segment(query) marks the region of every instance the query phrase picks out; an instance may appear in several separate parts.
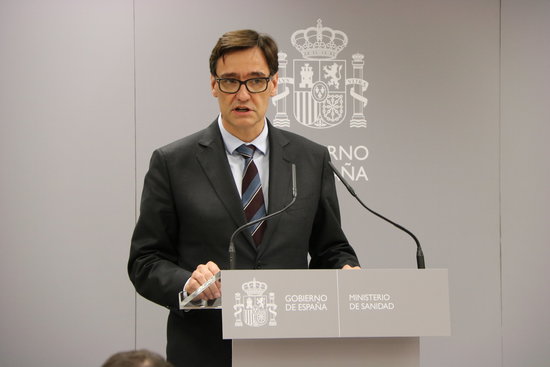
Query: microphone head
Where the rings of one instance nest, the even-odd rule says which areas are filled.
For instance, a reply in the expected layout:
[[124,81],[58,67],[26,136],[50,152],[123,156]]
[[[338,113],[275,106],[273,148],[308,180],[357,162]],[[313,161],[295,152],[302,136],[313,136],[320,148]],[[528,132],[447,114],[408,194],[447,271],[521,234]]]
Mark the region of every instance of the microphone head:
[[292,163],[292,194],[293,198],[296,198],[297,196],[297,186],[296,171],[296,167],[294,163]]
[[330,160],[328,162],[333,172],[339,179],[346,188],[350,193],[352,196],[357,197],[357,196],[354,190],[351,186],[344,178],[340,173],[338,170]]

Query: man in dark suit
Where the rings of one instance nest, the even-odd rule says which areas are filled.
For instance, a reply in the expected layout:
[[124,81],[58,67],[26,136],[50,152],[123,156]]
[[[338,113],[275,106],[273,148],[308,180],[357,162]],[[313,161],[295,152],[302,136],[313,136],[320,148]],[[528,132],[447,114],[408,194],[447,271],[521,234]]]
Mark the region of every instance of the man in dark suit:
[[[278,73],[277,46],[269,36],[249,30],[224,33],[213,50],[210,60],[212,95],[219,100],[220,116],[206,129],[156,150],[153,154],[142,192],[140,216],[133,235],[128,270],[137,291],[146,298],[170,309],[167,330],[167,359],[175,365],[231,366],[231,342],[221,338],[221,312],[217,310],[178,311],[178,293],[183,290],[189,295],[220,270],[229,268],[228,249],[229,238],[238,227],[259,216],[279,210],[292,200],[292,164],[296,165],[298,194],[295,204],[281,215],[262,223],[251,231],[245,231],[236,237],[237,269],[356,268],[359,263],[342,230],[333,174],[328,164],[329,156],[326,148],[290,132],[274,128],[266,118],[269,99],[277,93]],[[221,283],[215,282],[198,299],[208,300],[218,298],[221,293]],[[241,151],[241,144],[251,149],[247,155]]]

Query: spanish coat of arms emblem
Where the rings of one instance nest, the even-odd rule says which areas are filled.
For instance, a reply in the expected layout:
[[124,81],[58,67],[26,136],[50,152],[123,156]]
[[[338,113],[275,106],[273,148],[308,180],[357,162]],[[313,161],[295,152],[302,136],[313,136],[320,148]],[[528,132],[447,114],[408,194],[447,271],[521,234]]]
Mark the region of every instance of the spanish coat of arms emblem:
[[276,127],[290,127],[286,99],[292,87],[293,118],[304,126],[315,128],[330,128],[338,125],[345,121],[347,114],[347,90],[352,98],[352,111],[350,121],[350,127],[366,127],[366,119],[363,111],[367,104],[367,100],[363,95],[369,85],[363,78],[364,54],[353,54],[351,62],[353,77],[347,79],[347,60],[338,58],[338,54],[347,46],[348,38],[344,32],[324,27],[320,18],[316,26],[294,32],[291,37],[291,43],[301,54],[303,59],[293,59],[293,77],[286,77],[288,62],[286,53],[279,53],[279,94],[273,98],[273,102],[277,107],[277,112],[273,122]]
[[254,279],[251,281],[247,282],[242,285],[242,289],[246,295],[242,296],[240,292],[235,293],[235,303],[234,307],[235,325],[237,327],[243,326],[243,323],[251,327],[260,327],[265,325],[276,326],[277,324],[276,320],[277,312],[275,311],[277,307],[274,302],[274,293],[264,294],[267,288],[267,284]]

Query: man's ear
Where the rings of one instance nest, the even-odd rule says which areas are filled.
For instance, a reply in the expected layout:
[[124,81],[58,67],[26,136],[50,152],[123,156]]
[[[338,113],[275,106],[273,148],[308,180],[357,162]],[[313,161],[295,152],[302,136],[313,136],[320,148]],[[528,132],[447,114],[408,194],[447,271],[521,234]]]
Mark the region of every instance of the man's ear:
[[211,92],[213,96],[213,97],[217,98],[218,96],[218,91],[216,87],[217,81],[216,83],[216,78],[212,75],[210,75],[211,83]]
[[272,89],[270,95],[272,97],[276,95],[278,91],[278,73],[275,73],[272,77],[271,81],[272,85]]

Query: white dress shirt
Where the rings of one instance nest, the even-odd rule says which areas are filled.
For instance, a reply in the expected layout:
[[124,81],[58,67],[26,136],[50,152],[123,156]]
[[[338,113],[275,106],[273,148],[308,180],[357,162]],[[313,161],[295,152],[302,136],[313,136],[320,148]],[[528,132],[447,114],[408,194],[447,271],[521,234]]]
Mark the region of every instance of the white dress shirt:
[[264,124],[264,128],[258,137],[251,142],[247,143],[242,141],[227,131],[224,127],[220,115],[218,118],[218,123],[226,150],[227,157],[239,195],[242,197],[242,182],[245,160],[239,153],[235,151],[240,145],[244,144],[248,145],[253,144],[256,148],[253,158],[254,162],[257,167],[260,178],[266,209],[266,213],[268,208],[269,176],[269,146],[267,120]]

